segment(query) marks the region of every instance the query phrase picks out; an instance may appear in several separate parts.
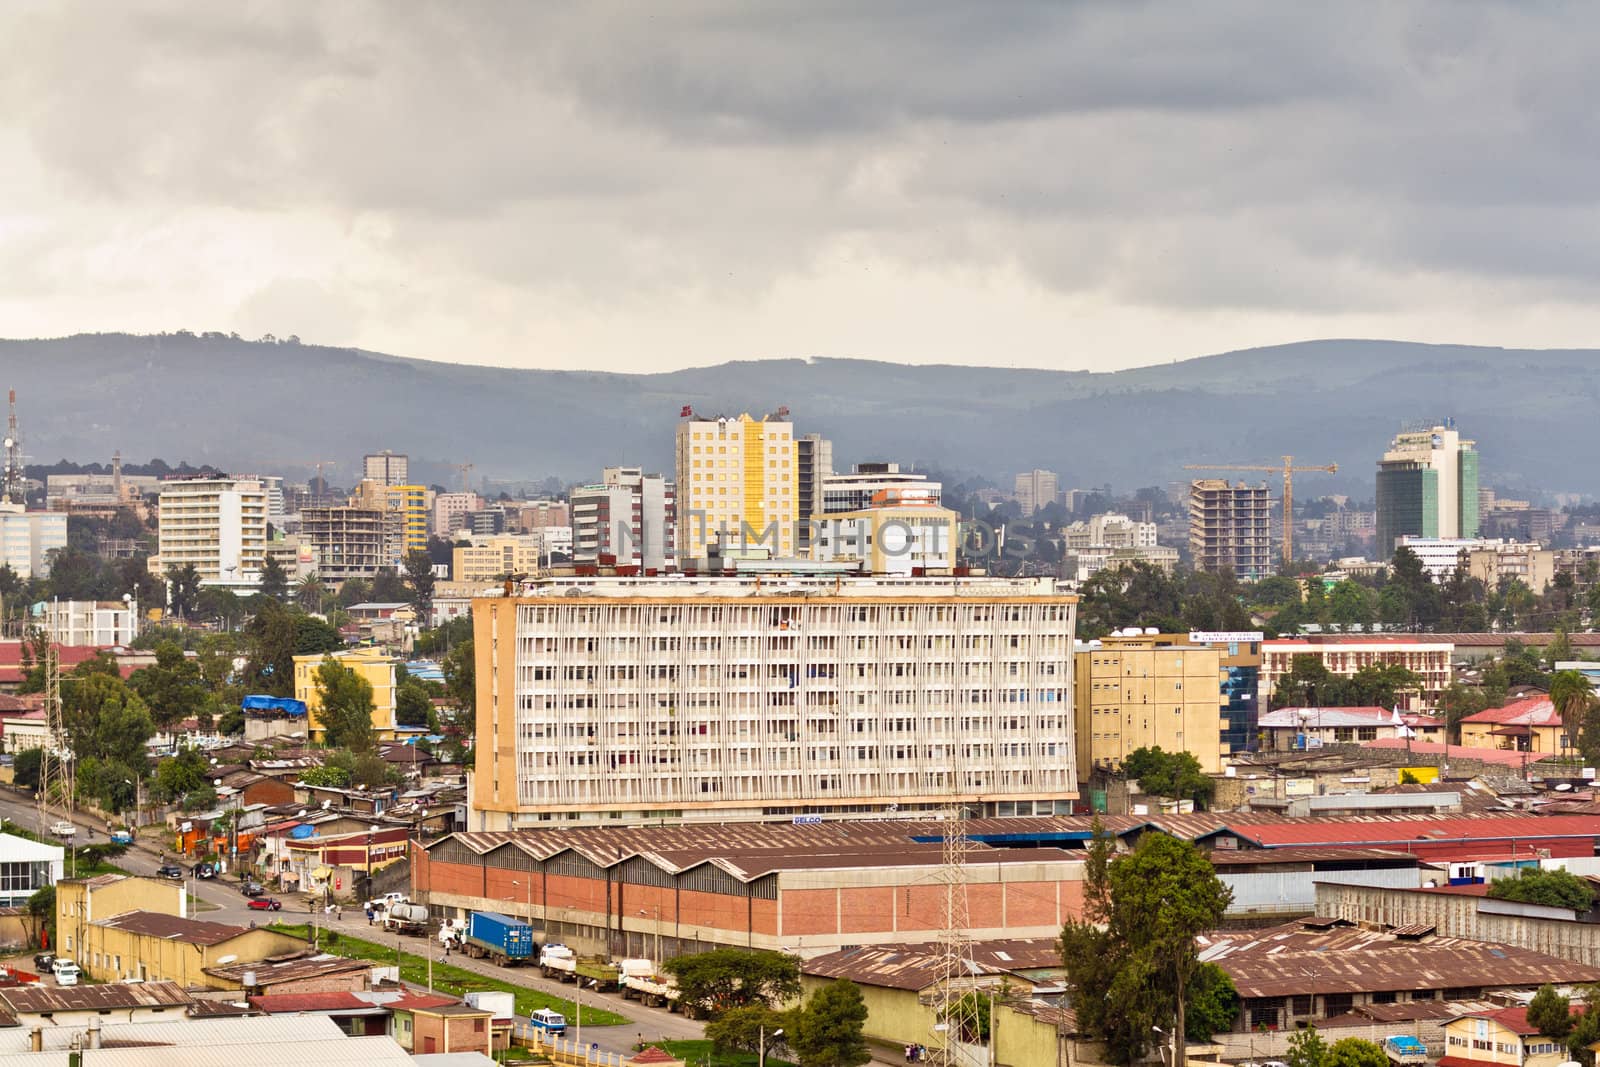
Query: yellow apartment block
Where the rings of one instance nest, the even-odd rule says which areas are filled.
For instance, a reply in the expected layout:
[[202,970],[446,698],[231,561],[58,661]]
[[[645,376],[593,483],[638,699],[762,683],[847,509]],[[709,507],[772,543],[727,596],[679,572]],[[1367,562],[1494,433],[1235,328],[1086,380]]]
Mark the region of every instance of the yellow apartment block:
[[374,707],[372,720],[375,739],[392,740],[396,734],[396,660],[376,649],[362,648],[338,652],[298,656],[294,656],[294,697],[307,705],[311,740],[320,742],[326,730],[320,718],[320,694],[316,683],[317,673],[325,658],[331,658],[365,679],[372,686]]
[[1192,645],[1172,635],[1110,636],[1101,640],[1101,648],[1076,652],[1076,738],[1080,781],[1097,768],[1115,769],[1137,749],[1158,746],[1167,751],[1188,751],[1195,756],[1204,772],[1219,773],[1222,766],[1224,721],[1222,683],[1226,679],[1221,649]]
[[387,487],[387,500],[390,511],[398,513],[400,528],[400,541],[403,552],[426,551],[430,527],[430,509],[428,487],[420,485],[396,485]]
[[721,545],[726,555],[762,554],[784,557],[795,555],[795,527],[799,515],[798,474],[792,423],[778,418],[756,419],[747,414],[734,418],[689,417],[678,424],[676,442],[676,545],[680,559],[705,558],[709,545]]
[[481,544],[457,546],[453,550],[451,581],[480,584],[502,581],[508,574],[537,574],[541,567],[541,540],[535,536],[509,536],[490,538]]

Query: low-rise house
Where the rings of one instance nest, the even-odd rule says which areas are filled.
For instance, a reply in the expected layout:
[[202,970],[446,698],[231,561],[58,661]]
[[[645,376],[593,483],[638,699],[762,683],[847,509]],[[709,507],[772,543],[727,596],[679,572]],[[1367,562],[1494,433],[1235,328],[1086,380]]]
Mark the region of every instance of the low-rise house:
[[1415,741],[1440,742],[1445,741],[1445,722],[1437,717],[1371,706],[1363,707],[1281,708],[1262,714],[1257,721],[1264,751],[1295,751],[1344,743],[1358,743],[1383,739],[1411,737]]
[[[325,954],[305,952],[285,958],[278,957],[254,962],[233,962],[206,967],[207,984],[216,989],[270,997],[323,993],[352,993],[372,989],[375,983],[373,962]],[[393,973],[392,968],[378,968]]]
[[1437,1060],[1438,1067],[1553,1067],[1569,1059],[1565,1044],[1542,1033],[1527,1020],[1527,1007],[1511,1006],[1470,1014],[1445,1024],[1445,1054]]
[[1547,755],[1569,755],[1575,751],[1574,739],[1569,736],[1561,716],[1547,695],[1536,695],[1496,708],[1488,709],[1462,719],[1459,725],[1461,745],[1470,748],[1506,750]]

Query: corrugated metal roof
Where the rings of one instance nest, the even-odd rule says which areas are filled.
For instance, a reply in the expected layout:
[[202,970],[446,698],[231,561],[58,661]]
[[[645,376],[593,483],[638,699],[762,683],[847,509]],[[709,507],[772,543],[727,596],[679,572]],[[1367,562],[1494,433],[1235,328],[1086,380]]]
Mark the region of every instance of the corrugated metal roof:
[[99,985],[49,986],[39,983],[0,988],[0,998],[17,1013],[31,1013],[85,1010],[112,1010],[142,1007],[188,1006],[193,1000],[178,983],[163,981],[133,984],[116,983]]
[[122,930],[137,934],[190,944],[206,946],[216,945],[249,932],[246,927],[211,922],[146,911],[131,911],[102,920],[95,921],[92,925]]
[[1454,988],[1510,988],[1600,981],[1600,968],[1507,945],[1454,938],[1401,939],[1392,934],[1343,926],[1320,931],[1295,924],[1241,935],[1212,935],[1201,939],[1200,958],[1226,969],[1242,998]]
[[373,966],[373,962],[322,954],[290,959],[274,959],[253,963],[239,963],[205,968],[205,974],[241,983],[246,972],[254,972],[257,986],[266,987],[288,981],[365,971]]
[[[346,1039],[336,1023],[325,1017],[252,1017],[194,1019],[178,1017],[170,1021],[131,1023],[104,1023],[101,1028],[102,1052],[129,1046],[163,1046],[169,1054],[175,1047],[196,1046],[238,1048],[251,1045],[265,1046],[329,1038]],[[43,1030],[46,1050],[68,1050],[74,1041],[81,1041],[85,1027],[57,1026]],[[27,1052],[31,1046],[28,1028],[0,1029],[0,1055]]]
[[1600,816],[1574,815],[1481,815],[1468,817],[1450,816],[1407,818],[1390,817],[1339,819],[1304,819],[1252,826],[1231,825],[1232,832],[1264,847],[1292,845],[1410,845],[1434,842],[1442,844],[1510,840],[1527,841],[1560,837],[1600,838]]
[[[411,1057],[390,1037],[344,1037],[305,1039],[258,1045],[238,1044],[221,1047],[206,1045],[161,1046],[99,1048],[82,1057],[98,1067],[272,1067],[282,1067],[286,1064],[314,1064],[318,1067],[363,1067],[370,1064],[404,1066],[412,1063]],[[38,1053],[0,1055],[0,1067],[68,1067],[70,1053],[63,1049]],[[314,1017],[296,1017],[296,1022]]]

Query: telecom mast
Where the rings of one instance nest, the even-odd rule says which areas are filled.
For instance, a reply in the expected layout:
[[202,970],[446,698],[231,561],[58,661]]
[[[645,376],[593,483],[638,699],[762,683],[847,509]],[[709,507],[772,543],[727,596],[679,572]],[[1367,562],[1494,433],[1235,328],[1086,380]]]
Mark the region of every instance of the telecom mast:
[[[55,836],[55,826],[65,820],[73,805],[72,780],[63,720],[60,683],[59,658],[54,641],[48,641],[44,650],[46,738],[40,752],[38,799],[37,803],[40,835],[46,837]],[[54,796],[59,790],[61,797]]]
[[15,389],[8,391],[9,409],[7,431],[4,441],[5,461],[3,474],[0,478],[0,502],[25,505],[25,481],[22,449],[17,422]]
[[959,797],[961,774],[958,744],[952,742],[952,804],[944,813],[940,880],[943,890],[943,919],[940,940],[941,975],[935,1000],[933,1043],[929,1050],[931,1061],[944,1067],[975,1066],[989,1062],[987,1058],[975,1059],[965,1053],[966,1046],[980,1044],[979,991],[975,985],[979,970],[973,957],[968,904],[968,876],[967,857],[970,843],[966,831],[966,807]]

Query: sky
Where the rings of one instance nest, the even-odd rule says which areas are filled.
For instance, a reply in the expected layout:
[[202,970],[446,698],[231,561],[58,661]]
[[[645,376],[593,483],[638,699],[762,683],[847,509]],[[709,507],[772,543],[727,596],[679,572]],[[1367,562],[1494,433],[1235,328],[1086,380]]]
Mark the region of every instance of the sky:
[[742,359],[819,356],[1104,370],[1318,337],[1368,337],[1529,347],[1591,347],[1600,327],[1600,110],[1600,13],[1588,4],[1452,2],[1392,4],[963,2],[647,3],[82,3],[10,0],[0,14],[0,337],[188,329],[286,336],[437,360],[529,367],[645,371]]

